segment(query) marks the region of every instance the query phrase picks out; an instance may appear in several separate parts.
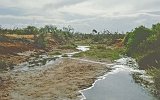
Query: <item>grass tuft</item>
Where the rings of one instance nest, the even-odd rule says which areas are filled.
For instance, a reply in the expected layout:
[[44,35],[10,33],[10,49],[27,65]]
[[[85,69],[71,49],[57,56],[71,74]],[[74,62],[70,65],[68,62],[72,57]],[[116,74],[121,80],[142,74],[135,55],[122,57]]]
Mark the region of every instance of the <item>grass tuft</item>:
[[76,57],[86,57],[98,59],[105,59],[106,58],[112,60],[112,61],[116,59],[120,58],[120,54],[123,54],[124,49],[120,48],[107,48],[104,46],[98,46],[94,47],[91,47],[91,49],[89,51],[83,52],[78,53],[73,56]]

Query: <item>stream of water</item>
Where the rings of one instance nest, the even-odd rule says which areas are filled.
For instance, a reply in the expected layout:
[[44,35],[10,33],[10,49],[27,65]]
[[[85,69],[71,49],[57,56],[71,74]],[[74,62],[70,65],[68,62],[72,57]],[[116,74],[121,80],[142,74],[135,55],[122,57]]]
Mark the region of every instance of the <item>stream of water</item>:
[[139,73],[143,76],[145,76],[144,78],[146,78],[146,81],[152,82],[149,77],[147,79],[145,75],[145,71],[141,70],[138,70],[138,66],[134,59],[127,57],[126,58],[122,58],[118,60],[112,65],[111,66],[112,70],[100,79],[93,84],[93,86],[87,89],[80,91],[83,95],[83,100],[159,100],[151,94],[150,93],[147,89],[136,83],[135,82],[132,76],[133,73]]

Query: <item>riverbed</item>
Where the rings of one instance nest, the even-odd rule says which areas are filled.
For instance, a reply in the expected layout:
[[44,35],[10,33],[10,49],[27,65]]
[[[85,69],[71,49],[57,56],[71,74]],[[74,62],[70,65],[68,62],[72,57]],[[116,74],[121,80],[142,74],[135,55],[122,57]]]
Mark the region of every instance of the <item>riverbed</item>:
[[117,60],[113,63],[92,61],[93,60],[78,58],[73,58],[72,56],[77,53],[82,52],[89,50],[89,46],[77,46],[78,51],[70,53],[64,53],[68,57],[63,57],[64,54],[60,55],[49,55],[45,54],[39,55],[35,57],[31,57],[29,61],[17,65],[14,69],[10,71],[10,77],[6,79],[7,83],[3,82],[5,85],[9,84],[9,88],[4,89],[5,91],[2,90],[1,92],[5,99],[8,98],[14,100],[44,100],[48,99],[55,100],[81,100],[79,99],[86,100],[157,100],[147,89],[140,85],[136,83],[132,76],[135,73],[139,73],[143,77],[149,82],[153,82],[150,77],[146,76],[144,70],[139,70],[137,64],[135,60],[129,57],[123,57]]

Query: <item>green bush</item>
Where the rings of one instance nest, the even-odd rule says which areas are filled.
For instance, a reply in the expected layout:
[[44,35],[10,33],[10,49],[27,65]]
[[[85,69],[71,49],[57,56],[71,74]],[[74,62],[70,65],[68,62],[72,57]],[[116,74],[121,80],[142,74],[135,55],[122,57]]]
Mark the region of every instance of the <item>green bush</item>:
[[147,72],[147,73],[153,77],[155,90],[157,91],[155,91],[156,97],[157,95],[160,99],[160,67],[159,69],[157,68],[150,68],[152,69],[148,69]]
[[118,48],[111,49],[107,48],[109,49],[104,48],[106,49],[102,48],[104,49],[100,48],[102,49],[93,48],[90,50],[85,52],[81,52],[74,55],[74,57],[86,57],[98,59],[105,59],[106,58],[112,60],[118,59],[120,56],[119,55],[123,53],[124,49],[120,48],[116,49]]
[[75,45],[63,45],[58,47],[60,49],[76,49],[77,46]]
[[98,44],[97,49],[101,49],[105,50],[106,48],[106,46],[100,45],[99,46]]
[[62,57],[68,57],[68,55],[67,54],[63,54]]
[[45,39],[45,34],[40,34],[37,38],[36,36],[35,43],[37,46],[37,47],[41,48],[45,48],[47,43],[47,41]]
[[61,55],[63,53],[56,51],[51,51],[53,52],[49,52],[49,55]]

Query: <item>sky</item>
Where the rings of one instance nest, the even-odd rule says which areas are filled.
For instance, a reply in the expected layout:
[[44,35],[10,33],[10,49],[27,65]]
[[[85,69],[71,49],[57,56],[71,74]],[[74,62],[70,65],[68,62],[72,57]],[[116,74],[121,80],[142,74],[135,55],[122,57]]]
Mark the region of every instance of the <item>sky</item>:
[[147,27],[151,27],[153,23],[154,24],[160,22],[160,0],[0,0],[0,24],[4,27],[12,28],[15,27],[23,27],[29,25],[39,26],[48,25],[55,25],[59,27],[67,26],[70,25],[77,31],[82,32],[86,32],[86,33],[90,32],[94,29],[101,31],[105,29],[115,32],[115,31],[122,32],[130,31],[136,27],[142,25],[146,26]]

